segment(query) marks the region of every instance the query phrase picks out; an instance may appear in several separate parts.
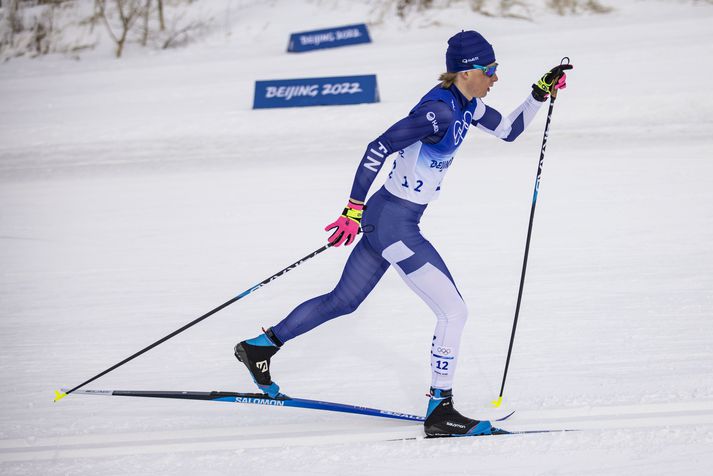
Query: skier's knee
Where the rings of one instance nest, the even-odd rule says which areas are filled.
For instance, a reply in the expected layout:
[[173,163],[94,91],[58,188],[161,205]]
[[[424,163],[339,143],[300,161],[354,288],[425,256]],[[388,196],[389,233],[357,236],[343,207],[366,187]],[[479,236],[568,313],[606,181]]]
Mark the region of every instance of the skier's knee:
[[468,315],[468,311],[467,306],[463,302],[462,304],[456,312],[449,317],[449,320],[454,321],[462,322],[463,324],[467,321]]
[[463,324],[467,321],[468,315],[468,310],[466,305],[463,300],[459,300],[451,303],[445,308],[447,309],[442,309],[442,313],[438,315],[438,320],[443,320],[450,324]]
[[360,301],[353,299],[348,300],[343,298],[336,294],[330,293],[329,299],[334,311],[338,315],[344,315],[353,313],[360,305]]

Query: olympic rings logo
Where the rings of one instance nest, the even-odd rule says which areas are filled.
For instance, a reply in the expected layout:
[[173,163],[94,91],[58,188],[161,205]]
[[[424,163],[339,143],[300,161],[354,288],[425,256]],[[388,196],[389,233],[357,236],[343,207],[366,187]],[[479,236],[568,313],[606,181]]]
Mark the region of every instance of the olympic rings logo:
[[463,115],[463,122],[457,120],[454,124],[453,132],[454,142],[457,146],[464,138],[467,132],[473,117],[472,113],[469,111],[465,111]]

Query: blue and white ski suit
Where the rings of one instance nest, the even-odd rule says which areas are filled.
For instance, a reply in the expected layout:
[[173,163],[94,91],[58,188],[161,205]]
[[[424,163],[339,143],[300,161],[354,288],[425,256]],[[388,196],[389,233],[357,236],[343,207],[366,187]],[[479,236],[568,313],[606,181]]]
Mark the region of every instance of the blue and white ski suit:
[[298,306],[284,319],[271,328],[275,335],[283,343],[333,318],[353,312],[377,284],[389,266],[393,266],[406,283],[435,313],[437,321],[431,349],[432,387],[443,389],[452,388],[461,334],[467,318],[467,308],[444,261],[432,245],[422,235],[419,228],[419,220],[430,201],[438,197],[444,176],[452,165],[456,153],[472,125],[507,141],[516,139],[532,120],[542,104],[530,96],[506,118],[478,98],[468,101],[454,85],[449,88],[435,87],[424,96],[409,114],[368,145],[355,177],[350,198],[363,202],[377,174],[390,154],[398,151],[385,185],[372,195],[367,202],[362,221],[363,238],[356,244],[348,259],[339,282],[331,292],[306,301]]

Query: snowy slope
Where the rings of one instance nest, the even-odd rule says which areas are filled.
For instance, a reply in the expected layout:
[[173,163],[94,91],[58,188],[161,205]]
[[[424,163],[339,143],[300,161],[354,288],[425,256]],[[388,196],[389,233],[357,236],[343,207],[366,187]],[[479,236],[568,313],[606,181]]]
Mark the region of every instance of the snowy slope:
[[[402,22],[388,19],[371,26],[372,44],[298,55],[285,54],[288,32],[375,19],[372,4],[274,1],[256,5],[226,0],[225,24],[202,43],[158,54],[130,48],[122,61],[112,59],[107,44],[78,62],[55,56],[0,64],[0,356],[0,471],[4,474],[427,474],[702,474],[713,462],[713,188],[713,98],[710,94],[713,50],[713,7],[703,2],[621,1],[612,14],[561,18],[540,11],[533,22],[477,16],[461,4]],[[420,433],[418,426],[348,415],[198,402],[129,400],[74,396],[52,404],[53,389],[75,385],[225,301],[322,245],[324,227],[342,207],[363,147],[410,108],[441,73],[446,38],[462,28],[477,28],[495,45],[500,77],[487,102],[505,113],[521,101],[536,78],[566,54],[577,67],[555,107],[533,235],[526,288],[504,406],[517,410],[507,429],[575,428],[578,432],[447,441],[384,441]],[[545,114],[543,110],[528,131],[512,145],[473,131],[461,150],[439,200],[430,206],[421,226],[448,264],[470,308],[455,390],[457,408],[477,418],[496,415],[487,405],[498,393],[507,349]],[[429,311],[391,271],[356,314],[330,322],[284,347],[273,363],[274,377],[289,394],[423,414],[430,377],[428,351],[434,320]],[[333,287],[348,253],[343,249],[329,251],[181,335],[92,384],[94,388],[201,390],[252,390],[250,379],[231,356],[234,343],[276,322],[302,300]],[[377,73],[382,102],[370,105],[251,111],[254,80],[262,79]],[[467,228],[453,225],[467,215]]]

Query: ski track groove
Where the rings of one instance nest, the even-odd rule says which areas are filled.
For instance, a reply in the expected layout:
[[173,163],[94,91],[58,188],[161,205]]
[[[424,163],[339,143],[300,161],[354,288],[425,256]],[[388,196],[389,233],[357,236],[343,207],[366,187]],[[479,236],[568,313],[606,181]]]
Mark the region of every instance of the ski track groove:
[[[332,445],[406,439],[423,439],[422,425],[405,422],[364,420],[347,423],[318,423],[305,430],[303,424],[272,425],[263,427],[194,429],[188,430],[66,436],[0,440],[0,463],[12,462],[191,452],[196,451],[226,451],[255,448]],[[713,401],[701,401],[543,410],[518,411],[504,426],[510,431],[523,431],[540,429],[561,430],[596,430],[679,427],[689,425],[713,425]],[[531,437],[535,435],[512,435],[511,437]]]

